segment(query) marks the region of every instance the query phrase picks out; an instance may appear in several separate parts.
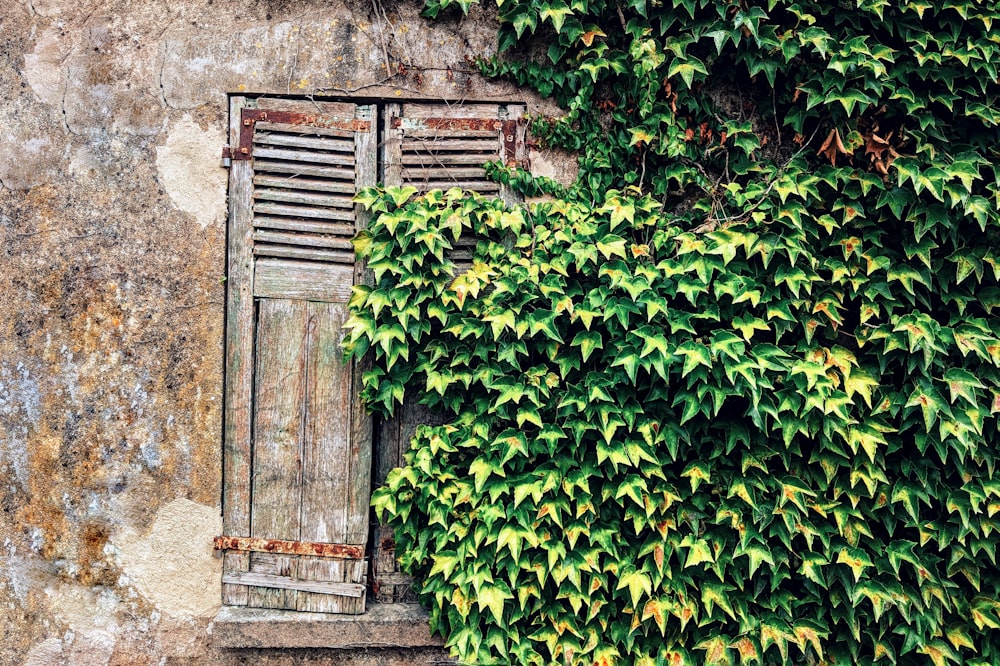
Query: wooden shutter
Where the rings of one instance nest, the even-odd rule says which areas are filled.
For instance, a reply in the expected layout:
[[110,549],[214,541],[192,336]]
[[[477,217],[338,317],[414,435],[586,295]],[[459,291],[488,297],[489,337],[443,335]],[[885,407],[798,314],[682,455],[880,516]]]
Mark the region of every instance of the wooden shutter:
[[[489,196],[498,196],[511,205],[519,200],[505,186],[486,180],[483,164],[488,161],[500,161],[510,165],[525,165],[527,158],[523,118],[524,106],[519,104],[411,104],[387,104],[383,118],[384,143],[382,158],[386,185],[410,185],[422,192],[457,187]],[[376,460],[376,484],[382,484],[391,469],[398,467],[417,426],[435,422],[435,416],[413,400],[407,400],[397,411],[395,417],[382,424]],[[399,573],[391,530],[379,526],[373,552],[376,599],[384,602],[415,601],[410,578]],[[472,239],[466,239],[449,252],[459,271],[471,266]]]
[[224,604],[357,614],[364,611],[371,465],[371,423],[357,399],[362,367],[343,363],[340,345],[352,285],[367,279],[364,267],[357,264],[349,239],[367,222],[363,211],[351,201],[358,187],[376,184],[376,119],[374,106],[235,98],[231,106],[231,153],[227,312],[224,468],[224,532],[215,545],[224,550]]

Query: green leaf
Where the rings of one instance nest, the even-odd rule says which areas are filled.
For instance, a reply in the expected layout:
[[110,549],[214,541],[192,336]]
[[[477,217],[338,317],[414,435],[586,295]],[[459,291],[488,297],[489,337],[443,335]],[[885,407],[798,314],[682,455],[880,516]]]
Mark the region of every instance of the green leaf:
[[677,354],[685,357],[682,373],[682,377],[687,375],[699,365],[703,365],[711,370],[712,365],[711,354],[709,348],[700,343],[689,341],[679,346],[676,350]]
[[494,585],[484,584],[479,587],[476,595],[476,599],[480,612],[488,607],[494,619],[497,624],[502,624],[504,620],[504,602],[509,599],[513,599],[514,597],[504,583],[501,581]]
[[860,549],[856,548],[842,548],[838,553],[836,561],[839,564],[846,564],[853,572],[855,582],[860,581],[865,569],[874,566],[867,553]]
[[628,588],[633,608],[638,608],[639,603],[643,596],[650,596],[652,593],[652,582],[648,574],[638,570],[634,570],[621,576],[616,589],[620,590],[627,587]]
[[737,557],[746,556],[749,561],[748,575],[752,577],[759,568],[762,563],[766,563],[774,567],[774,561],[770,550],[764,545],[757,544],[744,547],[738,546],[735,552],[734,559]]
[[950,401],[953,405],[960,396],[962,398],[973,406],[978,405],[978,398],[976,389],[985,389],[986,385],[981,382],[976,376],[966,370],[958,368],[951,368],[945,372],[943,380],[948,384],[950,397]]
[[929,383],[923,382],[912,391],[904,407],[919,407],[922,413],[926,431],[930,432],[939,414],[943,411],[951,418],[951,411],[938,392]]
[[405,203],[415,194],[418,192],[417,187],[406,186],[402,187],[386,187],[386,194],[390,197],[397,208],[401,207]]
[[689,57],[683,60],[679,59],[675,59],[668,70],[667,77],[670,78],[679,75],[689,89],[693,86],[695,74],[708,75],[708,71],[703,62],[693,57]]
[[609,235],[596,242],[597,248],[606,259],[610,259],[616,256],[626,258],[626,241],[621,237],[613,235]]
[[711,467],[709,463],[703,462],[691,462],[680,475],[690,479],[692,493],[696,492],[699,486],[703,483],[711,483]]

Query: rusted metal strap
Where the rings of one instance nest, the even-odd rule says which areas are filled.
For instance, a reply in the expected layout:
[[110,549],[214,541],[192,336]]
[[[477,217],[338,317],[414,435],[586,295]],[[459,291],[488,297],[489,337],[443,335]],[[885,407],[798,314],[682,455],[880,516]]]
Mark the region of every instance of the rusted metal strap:
[[258,109],[243,109],[241,116],[241,128],[239,145],[232,155],[232,160],[248,160],[252,158],[253,136],[256,122],[267,122],[292,125],[304,125],[326,129],[341,129],[350,131],[366,133],[370,131],[370,122],[366,120],[334,118],[320,114],[316,114]]
[[214,540],[214,549],[220,550],[249,551],[288,555],[302,555],[341,559],[352,559],[359,560],[364,558],[364,546],[357,545],[322,543],[266,539],[258,537],[247,537],[217,536]]
[[496,131],[500,134],[504,150],[504,160],[508,164],[517,159],[517,141],[519,129],[519,121],[481,118],[412,118],[394,117],[391,122],[392,129],[415,129],[449,131]]

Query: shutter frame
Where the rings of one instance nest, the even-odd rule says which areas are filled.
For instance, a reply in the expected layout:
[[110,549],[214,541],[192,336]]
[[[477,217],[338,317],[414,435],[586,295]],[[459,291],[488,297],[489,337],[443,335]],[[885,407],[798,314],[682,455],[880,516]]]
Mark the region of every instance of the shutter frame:
[[[351,286],[369,280],[369,270],[354,259],[348,238],[368,223],[368,213],[349,199],[358,188],[376,184],[375,108],[369,105],[313,103],[234,97],[230,105],[230,144],[235,146],[230,174],[230,209],[228,255],[223,517],[224,536],[215,541],[224,554],[223,604],[314,611],[364,613],[371,454],[371,420],[357,401],[364,361],[338,370],[340,327],[329,324],[344,319]],[[290,440],[278,422],[275,443],[269,445],[280,473],[295,473],[299,516],[288,524],[295,534],[266,534],[255,515],[255,495],[268,485],[253,468],[267,456],[252,449],[262,445],[260,402],[265,373],[258,338],[264,325],[303,331],[314,342],[303,341],[301,379],[319,383],[315,406],[307,389],[302,400],[301,430]],[[308,502],[317,507],[331,487],[334,482],[339,504],[332,524],[308,515]],[[257,187],[276,188],[255,198],[254,178],[264,171],[253,153],[270,160],[287,171],[263,179]],[[341,471],[325,469],[341,462],[325,459],[323,450],[332,445],[347,456]],[[266,524],[281,525],[281,514],[267,518],[270,502],[258,509]],[[328,389],[323,378],[330,370],[341,379]],[[306,464],[306,478],[282,462]],[[310,537],[339,533],[343,541]],[[288,458],[288,443],[298,441],[295,455]],[[342,406],[340,417],[330,411],[329,403]],[[353,142],[353,154],[343,152],[346,140]],[[348,163],[353,165],[349,179],[343,173]],[[322,151],[336,142],[334,154]],[[301,171],[312,173],[299,181]],[[334,180],[321,180],[335,172]]]
[[[460,186],[487,196],[497,196],[510,206],[520,203],[520,198],[505,185],[484,183],[482,177],[485,173],[477,164],[461,163],[436,165],[443,171],[450,169],[457,174],[453,183],[447,183],[444,177],[423,182],[409,176],[405,158],[407,141],[410,137],[427,139],[432,149],[434,142],[456,152],[462,150],[462,139],[480,139],[482,134],[492,132],[494,136],[491,149],[496,157],[509,166],[528,167],[528,158],[523,103],[476,104],[458,104],[394,103],[385,105],[383,117],[383,140],[382,159],[385,185],[394,186],[412,185],[422,192],[438,187]],[[442,423],[441,419],[410,398],[395,411],[395,416],[381,424],[375,469],[375,485],[383,485],[390,471],[401,464],[417,425]],[[373,588],[377,601],[387,603],[417,601],[412,578],[401,573],[395,551],[394,535],[389,527],[376,525],[373,546]],[[459,271],[470,266],[471,244],[460,244],[450,251]],[[436,151],[430,150],[427,157],[432,161]]]

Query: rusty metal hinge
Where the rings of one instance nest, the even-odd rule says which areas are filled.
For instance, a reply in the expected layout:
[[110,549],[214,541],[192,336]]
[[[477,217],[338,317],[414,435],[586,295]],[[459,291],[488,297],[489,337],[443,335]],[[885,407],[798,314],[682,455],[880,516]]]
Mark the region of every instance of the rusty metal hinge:
[[443,132],[454,131],[498,131],[503,146],[504,162],[510,164],[517,159],[518,134],[523,131],[524,123],[517,120],[505,120],[485,118],[412,118],[394,117],[390,124],[393,129],[411,130],[415,129],[436,130]]
[[289,555],[302,555],[341,559],[364,559],[364,547],[360,545],[323,543],[269,539],[252,537],[216,536],[214,540],[214,549],[219,550],[247,551]]
[[232,159],[232,153],[231,148],[228,144],[223,147],[222,152],[222,162],[221,166],[224,168],[230,168]]
[[338,129],[361,133],[366,133],[370,131],[371,124],[368,120],[334,118],[318,114],[256,109],[243,109],[241,115],[241,122],[239,144],[236,150],[231,152],[231,160],[248,160],[252,158],[254,129],[257,122],[265,122],[290,125],[305,125],[325,129]]

